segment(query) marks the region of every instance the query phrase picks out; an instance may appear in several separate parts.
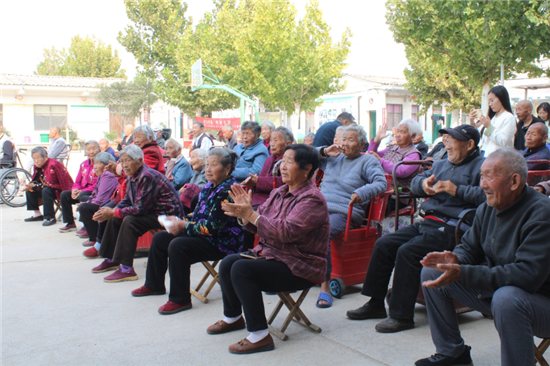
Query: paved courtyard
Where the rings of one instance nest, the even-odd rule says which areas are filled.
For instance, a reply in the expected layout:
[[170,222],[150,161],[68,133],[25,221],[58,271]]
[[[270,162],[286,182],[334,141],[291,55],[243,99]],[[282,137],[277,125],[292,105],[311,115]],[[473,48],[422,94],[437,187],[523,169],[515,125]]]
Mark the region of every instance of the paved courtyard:
[[[26,223],[22,220],[29,215],[25,208],[11,208],[0,204],[1,244],[1,365],[260,365],[412,365],[415,360],[434,353],[425,308],[417,304],[415,316],[416,328],[396,334],[379,334],[374,329],[377,320],[353,321],[346,319],[345,312],[363,304],[367,299],[359,293],[360,286],[348,288],[349,293],[341,299],[336,299],[331,309],[318,309],[314,306],[319,289],[312,289],[302,308],[312,321],[323,329],[321,334],[314,333],[296,324],[291,324],[286,332],[291,338],[285,342],[275,338],[275,351],[250,355],[231,355],[226,348],[247,335],[245,330],[214,336],[208,335],[204,330],[222,316],[221,289],[217,284],[209,296],[210,302],[206,305],[194,298],[192,310],[169,316],[158,315],[157,308],[167,301],[167,295],[133,299],[129,292],[144,283],[146,257],[135,260],[135,269],[140,277],[138,281],[118,283],[104,283],[105,274],[91,274],[91,268],[100,263],[100,259],[91,260],[82,256],[82,240],[73,233],[59,234],[60,223],[50,227],[42,227],[40,223]],[[499,340],[491,320],[484,319],[479,312],[460,315],[462,333],[467,343],[473,347],[472,356],[475,366],[499,364]],[[192,269],[192,284],[196,284],[205,271],[198,263]],[[71,173],[73,177],[83,156],[79,153],[72,155]],[[277,296],[263,296],[268,314],[276,304]],[[282,312],[275,323],[280,324],[287,313]]]

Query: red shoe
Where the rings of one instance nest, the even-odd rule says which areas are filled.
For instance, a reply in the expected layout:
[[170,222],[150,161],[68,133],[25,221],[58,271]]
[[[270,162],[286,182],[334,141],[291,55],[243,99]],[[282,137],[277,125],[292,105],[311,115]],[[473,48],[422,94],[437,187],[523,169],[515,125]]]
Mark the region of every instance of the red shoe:
[[129,281],[133,281],[138,280],[138,276],[132,267],[128,272],[122,272],[122,268],[118,268],[115,272],[108,276],[104,278],[104,282],[113,283],[118,282]]
[[167,302],[167,303],[162,306],[158,309],[158,312],[163,315],[168,315],[177,313],[183,311],[188,310],[192,308],[192,304],[191,302],[187,304],[183,305],[178,304],[170,301]]
[[78,230],[77,229],[77,227],[75,223],[71,223],[73,224],[67,224],[63,227],[59,229],[59,232],[64,233],[74,231]]
[[101,264],[97,266],[92,269],[92,273],[102,273],[107,271],[116,270],[120,267],[120,264],[113,262],[109,262],[106,258]]
[[165,290],[159,291],[155,291],[151,290],[145,286],[141,286],[141,287],[132,291],[131,290],[131,295],[135,297],[149,296],[152,295],[162,295],[166,293],[166,291]]
[[84,226],[82,228],[75,232],[77,233],[74,233],[78,236],[82,235],[82,234],[86,233],[86,230]]
[[96,248],[92,246],[83,252],[83,255],[86,257],[91,259],[96,258],[100,255],[99,254]]

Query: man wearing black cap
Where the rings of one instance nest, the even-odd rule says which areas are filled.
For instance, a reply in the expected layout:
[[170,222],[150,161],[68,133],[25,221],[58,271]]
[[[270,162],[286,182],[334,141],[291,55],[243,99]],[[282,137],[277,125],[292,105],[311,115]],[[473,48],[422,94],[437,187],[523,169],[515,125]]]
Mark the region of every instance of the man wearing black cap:
[[[480,135],[476,128],[470,125],[462,125],[452,129],[443,129],[439,131],[447,136],[446,149],[448,153],[448,159],[436,161],[431,169],[415,177],[411,184],[411,192],[418,196],[431,198],[422,203],[421,209],[425,212],[425,220],[382,237],[376,242],[363,287],[362,294],[371,298],[366,304],[357,309],[348,311],[346,316],[355,320],[387,318],[376,325],[377,332],[390,333],[414,328],[414,308],[420,284],[421,261],[426,254],[436,251],[453,250],[455,243],[455,231],[460,213],[465,209],[476,208],[487,200],[483,190],[479,187],[481,167],[484,160],[480,155],[478,146]],[[389,302],[389,318],[387,315],[384,303],[391,275],[394,268],[392,295]],[[465,226],[460,228],[464,231],[469,228]]]

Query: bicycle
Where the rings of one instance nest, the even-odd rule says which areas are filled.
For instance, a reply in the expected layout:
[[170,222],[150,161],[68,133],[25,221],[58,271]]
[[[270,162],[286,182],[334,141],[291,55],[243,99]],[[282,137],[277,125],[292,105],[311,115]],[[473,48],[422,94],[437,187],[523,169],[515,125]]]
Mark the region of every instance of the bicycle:
[[[22,148],[15,151],[15,154],[13,162],[5,163],[0,164],[3,166],[9,165],[11,167],[0,170],[0,198],[3,203],[11,207],[21,207],[26,205],[26,193],[20,189],[32,181],[32,177],[31,173],[21,167],[23,166],[19,154],[27,155],[23,152],[28,150]],[[20,167],[16,167],[18,162]]]

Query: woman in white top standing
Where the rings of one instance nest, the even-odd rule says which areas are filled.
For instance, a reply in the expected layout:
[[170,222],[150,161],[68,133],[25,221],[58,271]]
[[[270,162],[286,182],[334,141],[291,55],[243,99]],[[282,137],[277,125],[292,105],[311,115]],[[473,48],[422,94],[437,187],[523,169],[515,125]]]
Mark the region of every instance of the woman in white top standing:
[[[516,121],[511,109],[509,94],[504,86],[495,86],[490,90],[488,95],[489,105],[488,116],[481,116],[477,126],[483,125],[481,132],[483,137],[482,141],[481,150],[484,151],[484,156],[487,157],[493,152],[499,148],[504,147],[513,147],[514,139],[517,128]],[[471,110],[470,117],[472,123],[475,116],[475,110]]]

